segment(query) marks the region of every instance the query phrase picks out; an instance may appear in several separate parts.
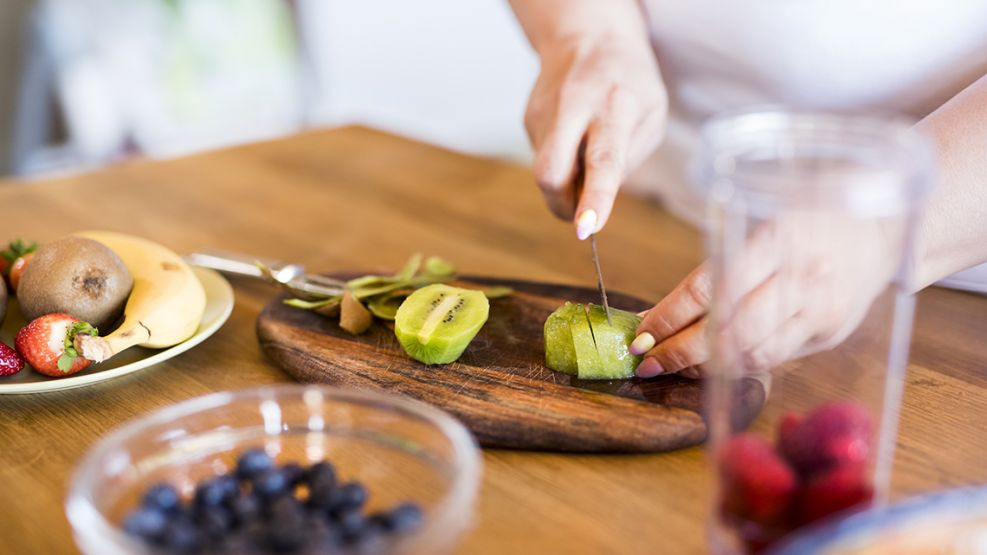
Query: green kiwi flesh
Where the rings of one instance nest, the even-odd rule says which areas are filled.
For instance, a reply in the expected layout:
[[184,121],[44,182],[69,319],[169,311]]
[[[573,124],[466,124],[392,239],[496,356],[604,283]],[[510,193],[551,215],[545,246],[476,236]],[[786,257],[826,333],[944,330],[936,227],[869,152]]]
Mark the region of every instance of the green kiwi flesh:
[[623,310],[611,309],[612,326],[608,323],[604,309],[600,305],[567,303],[548,316],[545,327],[545,342],[546,364],[552,370],[576,375],[579,379],[598,380],[627,379],[634,376],[634,370],[643,358],[630,354],[629,347],[634,338],[641,318],[635,314]]
[[544,326],[544,337],[546,364],[549,368],[558,372],[574,375],[578,374],[577,359],[571,329],[571,321],[577,316],[581,316],[585,313],[582,305],[566,302],[564,305],[549,315]]
[[395,335],[404,349],[410,357],[425,364],[445,364],[457,360],[485,323],[489,314],[489,301],[481,291],[464,289],[441,284],[433,284],[417,290],[402,302],[395,315]]

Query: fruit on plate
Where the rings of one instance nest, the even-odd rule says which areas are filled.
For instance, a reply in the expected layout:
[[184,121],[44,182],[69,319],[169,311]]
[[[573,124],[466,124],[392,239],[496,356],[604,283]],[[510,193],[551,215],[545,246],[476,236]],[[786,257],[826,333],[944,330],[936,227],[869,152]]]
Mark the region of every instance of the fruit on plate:
[[62,377],[76,373],[88,367],[91,361],[79,356],[74,344],[75,339],[82,337],[95,337],[98,333],[96,328],[70,315],[62,313],[53,313],[36,318],[18,332],[15,338],[16,349],[25,360],[36,372],[53,377]]
[[94,240],[76,236],[68,236],[39,247],[21,278],[18,290],[18,300],[25,319],[30,321],[43,315],[53,313],[68,313],[101,329],[109,329],[119,319],[133,284],[133,280],[127,267],[116,253],[101,243]]
[[16,292],[18,281],[33,253],[37,248],[37,243],[26,243],[21,239],[18,238],[8,244],[8,248],[0,252],[0,271],[10,287],[10,293],[12,294]]
[[395,333],[400,343],[410,357],[425,364],[443,364],[456,361],[487,320],[489,313],[489,301],[482,291],[459,288],[443,284],[433,284],[417,290],[405,299],[395,314]]
[[5,318],[7,309],[8,293],[6,284],[4,279],[0,279],[0,324],[2,324]]
[[778,454],[769,442],[753,434],[745,433],[733,437],[723,445],[717,456],[723,488],[722,500],[723,508],[731,514],[750,520],[762,525],[775,525],[786,517],[794,500],[798,485],[797,475],[786,461]]
[[872,424],[869,412],[865,407],[853,402],[832,402],[819,406],[798,423],[784,420],[779,437],[779,449],[804,476],[817,473],[848,464],[862,464],[868,460],[872,436]]
[[630,354],[629,348],[641,319],[637,314],[611,308],[612,325],[608,322],[603,307],[591,304],[587,305],[567,302],[546,318],[544,329],[545,355],[546,365],[553,370],[574,375],[581,379],[623,379],[633,377],[635,368],[641,361],[641,357]]
[[[22,356],[13,348],[4,343],[0,342],[0,377],[10,376],[18,373],[24,368],[25,362]],[[0,280],[0,286],[2,286],[2,280]]]
[[130,347],[137,345],[150,348],[165,348],[183,342],[195,333],[204,313],[206,301],[205,292],[199,280],[185,261],[170,249],[149,240],[125,234],[105,231],[88,231],[76,235],[98,241],[116,253],[127,267],[135,282],[124,309],[123,320],[119,327],[104,337],[80,335],[75,342],[79,353],[89,360],[100,362]]

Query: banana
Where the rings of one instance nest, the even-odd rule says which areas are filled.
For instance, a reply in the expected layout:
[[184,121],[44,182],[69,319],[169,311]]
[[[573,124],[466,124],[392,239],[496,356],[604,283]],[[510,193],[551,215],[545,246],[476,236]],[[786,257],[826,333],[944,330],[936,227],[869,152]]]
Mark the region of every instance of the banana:
[[183,342],[195,333],[205,310],[206,299],[203,287],[187,263],[173,251],[157,243],[127,234],[105,231],[87,231],[76,234],[100,242],[112,250],[121,258],[133,277],[133,287],[124,309],[124,319],[120,326],[110,334],[103,337],[80,335],[76,337],[76,349],[84,357],[98,363],[134,345],[152,348],[164,348]]

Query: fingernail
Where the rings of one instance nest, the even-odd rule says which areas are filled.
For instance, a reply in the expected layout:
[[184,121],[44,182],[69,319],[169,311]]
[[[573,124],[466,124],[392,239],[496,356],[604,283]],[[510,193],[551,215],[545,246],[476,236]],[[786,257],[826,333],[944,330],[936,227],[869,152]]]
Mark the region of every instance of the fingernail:
[[634,355],[641,355],[652,349],[655,345],[655,339],[651,333],[643,332],[634,339],[629,348],[630,353]]
[[638,377],[645,378],[653,377],[664,373],[664,370],[660,363],[653,357],[650,357],[643,360],[641,364],[636,368],[635,372]]
[[642,317],[646,316],[650,309],[646,310],[644,310],[640,312],[637,313],[637,316]]
[[597,219],[597,213],[592,209],[586,209],[578,217],[576,224],[577,237],[581,240],[585,240],[596,231]]

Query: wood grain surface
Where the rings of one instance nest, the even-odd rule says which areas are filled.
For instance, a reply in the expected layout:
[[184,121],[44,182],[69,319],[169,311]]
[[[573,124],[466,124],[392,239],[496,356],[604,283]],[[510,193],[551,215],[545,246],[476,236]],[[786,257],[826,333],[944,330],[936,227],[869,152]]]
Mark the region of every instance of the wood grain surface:
[[[595,278],[585,243],[576,242],[571,226],[551,218],[527,168],[464,156],[366,129],[348,127],[170,161],[136,161],[92,173],[31,182],[0,182],[0,239],[19,235],[45,242],[79,229],[106,228],[142,235],[185,253],[210,246],[299,262],[316,269],[394,268],[415,251],[443,255],[471,274],[592,286]],[[486,449],[476,524],[464,538],[460,553],[471,555],[501,555],[506,553],[627,554],[704,554],[703,530],[711,486],[703,449],[698,447],[652,455],[592,455]],[[229,322],[208,341],[172,361],[82,390],[0,398],[0,553],[57,554],[76,552],[62,507],[73,466],[94,442],[124,421],[175,402],[215,391],[293,381],[262,353],[255,334],[256,318],[275,292],[266,284],[233,279],[237,302]],[[987,298],[934,288],[920,293],[892,487],[897,498],[946,488],[987,482],[987,442],[983,441],[987,410]],[[624,195],[598,242],[609,287],[648,300],[657,300],[702,260],[700,234],[650,203]]]
[[[509,279],[466,277],[461,285],[512,287],[513,295],[491,301],[490,317],[459,360],[451,364],[427,366],[407,357],[394,335],[392,324],[379,321],[360,337],[346,333],[334,320],[284,304],[280,295],[267,304],[258,319],[257,331],[261,347],[277,364],[303,383],[322,383],[395,392],[428,402],[454,414],[472,431],[482,446],[576,452],[661,452],[697,445],[706,438],[706,425],[702,417],[703,394],[701,382],[672,375],[646,380],[591,381],[552,371],[544,365],[543,324],[550,313],[567,301],[583,303],[599,302],[598,289]],[[737,419],[745,425],[753,419],[765,400],[765,391],[760,381],[749,379]],[[647,302],[612,290],[609,295],[612,306],[637,313],[651,306]]]

